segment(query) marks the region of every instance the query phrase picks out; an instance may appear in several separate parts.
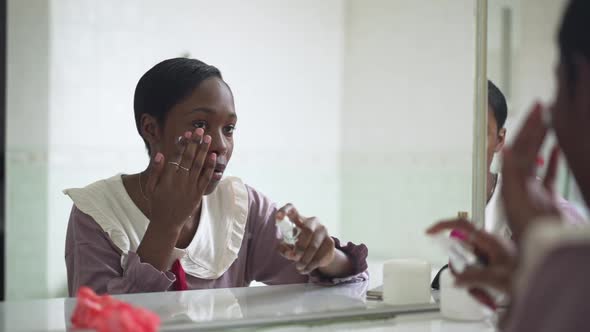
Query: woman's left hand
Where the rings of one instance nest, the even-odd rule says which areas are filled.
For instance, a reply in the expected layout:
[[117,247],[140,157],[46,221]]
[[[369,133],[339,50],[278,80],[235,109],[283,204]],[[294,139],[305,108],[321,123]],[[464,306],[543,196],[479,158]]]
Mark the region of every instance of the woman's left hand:
[[282,256],[289,260],[293,261],[298,271],[303,274],[307,274],[319,268],[321,273],[323,267],[327,267],[333,262],[336,255],[335,242],[329,235],[325,226],[321,224],[317,218],[313,217],[307,218],[300,215],[294,206],[290,204],[286,204],[277,212],[276,217],[277,221],[283,219],[286,215],[300,230],[297,240],[294,246],[289,245],[285,243],[281,243],[278,249]]
[[543,123],[542,117],[543,107],[538,103],[529,114],[514,141],[511,147],[506,147],[503,152],[502,185],[502,197],[507,218],[514,239],[517,244],[522,240],[523,235],[530,225],[538,221],[540,217],[556,217],[560,215],[555,198],[554,182],[557,174],[559,151],[557,147],[553,148],[549,160],[545,177],[541,186],[538,182],[535,175],[537,157],[547,134],[547,129]]

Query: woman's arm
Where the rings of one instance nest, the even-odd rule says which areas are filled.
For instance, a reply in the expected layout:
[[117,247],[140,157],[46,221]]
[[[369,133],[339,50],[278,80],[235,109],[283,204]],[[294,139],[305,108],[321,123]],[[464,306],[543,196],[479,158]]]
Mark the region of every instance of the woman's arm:
[[[299,271],[297,263],[291,260],[285,254],[281,255],[279,251],[284,249],[276,223],[276,215],[279,209],[264,196],[248,186],[250,205],[248,221],[250,232],[247,268],[247,280],[256,280],[268,284],[281,284],[311,282],[331,283],[368,280],[366,257],[367,253],[366,245],[356,245],[349,243],[345,246],[341,246],[338,239],[330,237],[321,243],[331,243],[334,257],[328,263],[321,268],[314,268],[310,271]],[[305,262],[307,267],[313,261],[313,256]]]
[[74,206],[69,219],[66,241],[65,257],[67,270],[69,296],[75,296],[79,287],[86,286],[101,294],[107,293],[111,294],[145,292],[167,291],[177,278],[169,271],[161,272],[151,265],[141,261],[139,256],[133,252],[123,255],[100,226],[88,215],[83,213]]

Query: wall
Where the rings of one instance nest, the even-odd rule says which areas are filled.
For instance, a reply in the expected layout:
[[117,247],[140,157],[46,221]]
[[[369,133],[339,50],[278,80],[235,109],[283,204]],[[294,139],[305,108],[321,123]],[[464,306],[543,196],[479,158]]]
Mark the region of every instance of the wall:
[[458,211],[469,211],[471,207],[471,158],[475,55],[475,2],[470,0],[426,1],[351,0],[347,2],[346,40],[343,113],[342,120],[342,210],[344,235],[357,241],[367,241],[372,258],[421,257],[436,263],[443,263],[444,259],[439,250],[424,236],[424,230],[437,219],[455,216]]
[[45,297],[47,293],[48,265],[45,255],[49,244],[47,219],[48,211],[47,193],[48,189],[48,153],[49,129],[47,125],[50,116],[47,111],[49,104],[49,26],[48,3],[44,1],[7,1],[7,75],[6,98],[6,216],[6,253],[6,299],[17,298]]

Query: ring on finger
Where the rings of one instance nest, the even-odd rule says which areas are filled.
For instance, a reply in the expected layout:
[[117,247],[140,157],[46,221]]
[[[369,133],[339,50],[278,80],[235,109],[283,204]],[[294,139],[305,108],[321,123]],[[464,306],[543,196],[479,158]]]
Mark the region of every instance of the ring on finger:
[[181,167],[179,163],[177,162],[170,161],[167,163],[173,165],[177,167]]
[[177,166],[182,170],[187,171],[185,172],[190,172],[190,169],[186,167],[179,165]]

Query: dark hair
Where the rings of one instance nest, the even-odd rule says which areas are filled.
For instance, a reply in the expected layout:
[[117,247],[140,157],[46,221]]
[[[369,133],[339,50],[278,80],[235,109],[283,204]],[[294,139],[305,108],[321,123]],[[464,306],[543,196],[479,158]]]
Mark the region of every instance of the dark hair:
[[[156,118],[160,125],[164,125],[165,121],[166,115],[173,106],[181,102],[186,98],[205,80],[212,77],[222,78],[220,71],[215,67],[198,60],[186,58],[172,58],[161,62],[157,64],[145,73],[140,79],[135,89],[134,102],[134,108],[136,127],[141,136],[141,118],[143,114],[148,114]],[[148,152],[151,152],[148,142],[144,140]]]
[[571,0],[566,8],[558,35],[558,41],[560,52],[561,61],[565,66],[569,81],[576,81],[575,68],[573,61],[574,55],[580,55],[590,59],[590,1],[586,0]]
[[508,110],[506,101],[505,97],[499,88],[490,80],[488,80],[488,105],[492,108],[495,119],[497,123],[497,129],[499,130],[504,127],[507,117]]

